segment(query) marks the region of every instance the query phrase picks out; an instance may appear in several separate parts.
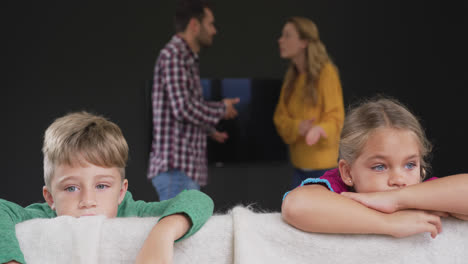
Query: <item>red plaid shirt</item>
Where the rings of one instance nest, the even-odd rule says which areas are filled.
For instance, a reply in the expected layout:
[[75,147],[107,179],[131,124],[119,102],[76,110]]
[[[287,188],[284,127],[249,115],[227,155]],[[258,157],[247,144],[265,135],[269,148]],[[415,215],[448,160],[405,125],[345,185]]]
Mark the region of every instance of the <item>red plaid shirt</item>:
[[202,96],[202,87],[200,82],[199,71],[198,55],[192,51],[186,42],[179,36],[175,35],[166,46],[162,49],[156,62],[152,97],[153,119],[153,132],[152,149],[149,160],[148,178],[152,178],[163,172],[173,169],[179,169],[203,187],[207,182],[207,157],[206,153],[207,143],[207,135],[215,129],[214,127],[225,114],[225,106],[223,102],[209,102],[204,100]]

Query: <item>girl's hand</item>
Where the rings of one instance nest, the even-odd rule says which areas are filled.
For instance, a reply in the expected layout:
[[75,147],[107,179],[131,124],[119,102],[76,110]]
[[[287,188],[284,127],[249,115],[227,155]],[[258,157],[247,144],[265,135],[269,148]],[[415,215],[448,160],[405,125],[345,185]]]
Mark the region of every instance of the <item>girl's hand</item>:
[[442,232],[442,227],[440,217],[431,213],[419,210],[403,210],[384,216],[388,220],[387,225],[389,228],[386,233],[392,236],[397,237],[405,237],[410,236],[416,234],[427,232],[431,233],[431,237],[434,238],[440,233]]
[[[381,212],[386,213],[393,213],[399,210],[408,209],[406,208],[401,208],[398,201],[398,196],[396,191],[387,191],[385,192],[363,193],[345,192],[341,192],[342,195],[360,203],[368,207]],[[429,213],[441,217],[447,217],[451,215],[446,212],[436,211],[425,211]],[[456,218],[463,219],[459,217],[452,215]]]
[[307,144],[311,146],[315,144],[323,137],[323,138],[327,138],[327,136],[325,132],[321,126],[315,125],[316,126],[312,126],[307,132],[305,137],[306,141]]
[[341,195],[342,195],[375,210],[386,213],[391,213],[395,212],[399,210],[397,194],[395,191],[387,191],[385,192],[363,193],[346,192],[342,192]]
[[451,214],[447,214],[449,215],[456,218],[461,220],[468,221],[468,215],[459,214],[453,213],[449,213]]

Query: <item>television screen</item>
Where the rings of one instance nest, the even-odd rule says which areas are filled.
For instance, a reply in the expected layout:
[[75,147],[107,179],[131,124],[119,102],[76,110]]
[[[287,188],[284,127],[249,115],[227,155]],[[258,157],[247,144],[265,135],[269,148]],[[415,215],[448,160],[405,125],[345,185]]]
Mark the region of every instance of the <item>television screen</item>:
[[229,98],[240,97],[240,102],[234,107],[238,110],[238,115],[235,119],[229,120],[223,120],[219,122],[216,128],[220,131],[228,132],[229,138],[223,145],[211,139],[208,142],[208,160],[211,165],[215,164],[222,165],[223,163],[277,161],[284,161],[288,160],[286,146],[279,136],[273,122],[273,116],[280,93],[282,80],[266,79],[234,78],[227,78],[225,79],[202,79],[203,92],[205,100],[214,101],[218,101],[224,98]]

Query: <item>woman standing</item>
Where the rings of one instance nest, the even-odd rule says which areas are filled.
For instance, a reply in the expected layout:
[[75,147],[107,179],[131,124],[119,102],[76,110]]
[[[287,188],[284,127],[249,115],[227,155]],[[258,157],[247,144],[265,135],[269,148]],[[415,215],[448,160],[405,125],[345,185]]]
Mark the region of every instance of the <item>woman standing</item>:
[[344,109],[341,85],[336,67],[329,58],[325,47],[319,38],[317,27],[311,20],[301,17],[293,17],[288,19],[282,30],[282,34],[279,40],[280,56],[285,59],[289,59],[291,63],[286,73],[279,101],[274,114],[274,122],[278,132],[285,143],[289,145],[291,161],[294,167],[292,187],[297,187],[304,179],[320,177],[326,171],[337,166],[339,139],[344,119]]

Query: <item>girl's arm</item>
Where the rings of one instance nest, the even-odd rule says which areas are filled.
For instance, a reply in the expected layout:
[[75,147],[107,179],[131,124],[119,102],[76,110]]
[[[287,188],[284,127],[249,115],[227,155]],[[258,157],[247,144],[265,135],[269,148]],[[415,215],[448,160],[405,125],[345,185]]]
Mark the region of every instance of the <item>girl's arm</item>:
[[330,191],[326,187],[319,185],[308,185],[299,187],[289,193],[285,198],[282,205],[282,215],[285,221],[297,228],[307,232],[330,233],[367,234],[382,234],[391,235],[397,237],[403,237],[425,232],[430,232],[433,238],[441,231],[441,226],[440,217],[420,210],[406,210],[388,214],[371,209],[357,202]]
[[359,202],[364,205],[377,210],[388,213],[395,212],[399,210],[411,209],[428,210],[433,211],[446,212],[457,218],[464,220],[468,220],[468,174],[458,174],[410,186],[400,189],[386,192],[370,193],[341,193],[345,196]]

